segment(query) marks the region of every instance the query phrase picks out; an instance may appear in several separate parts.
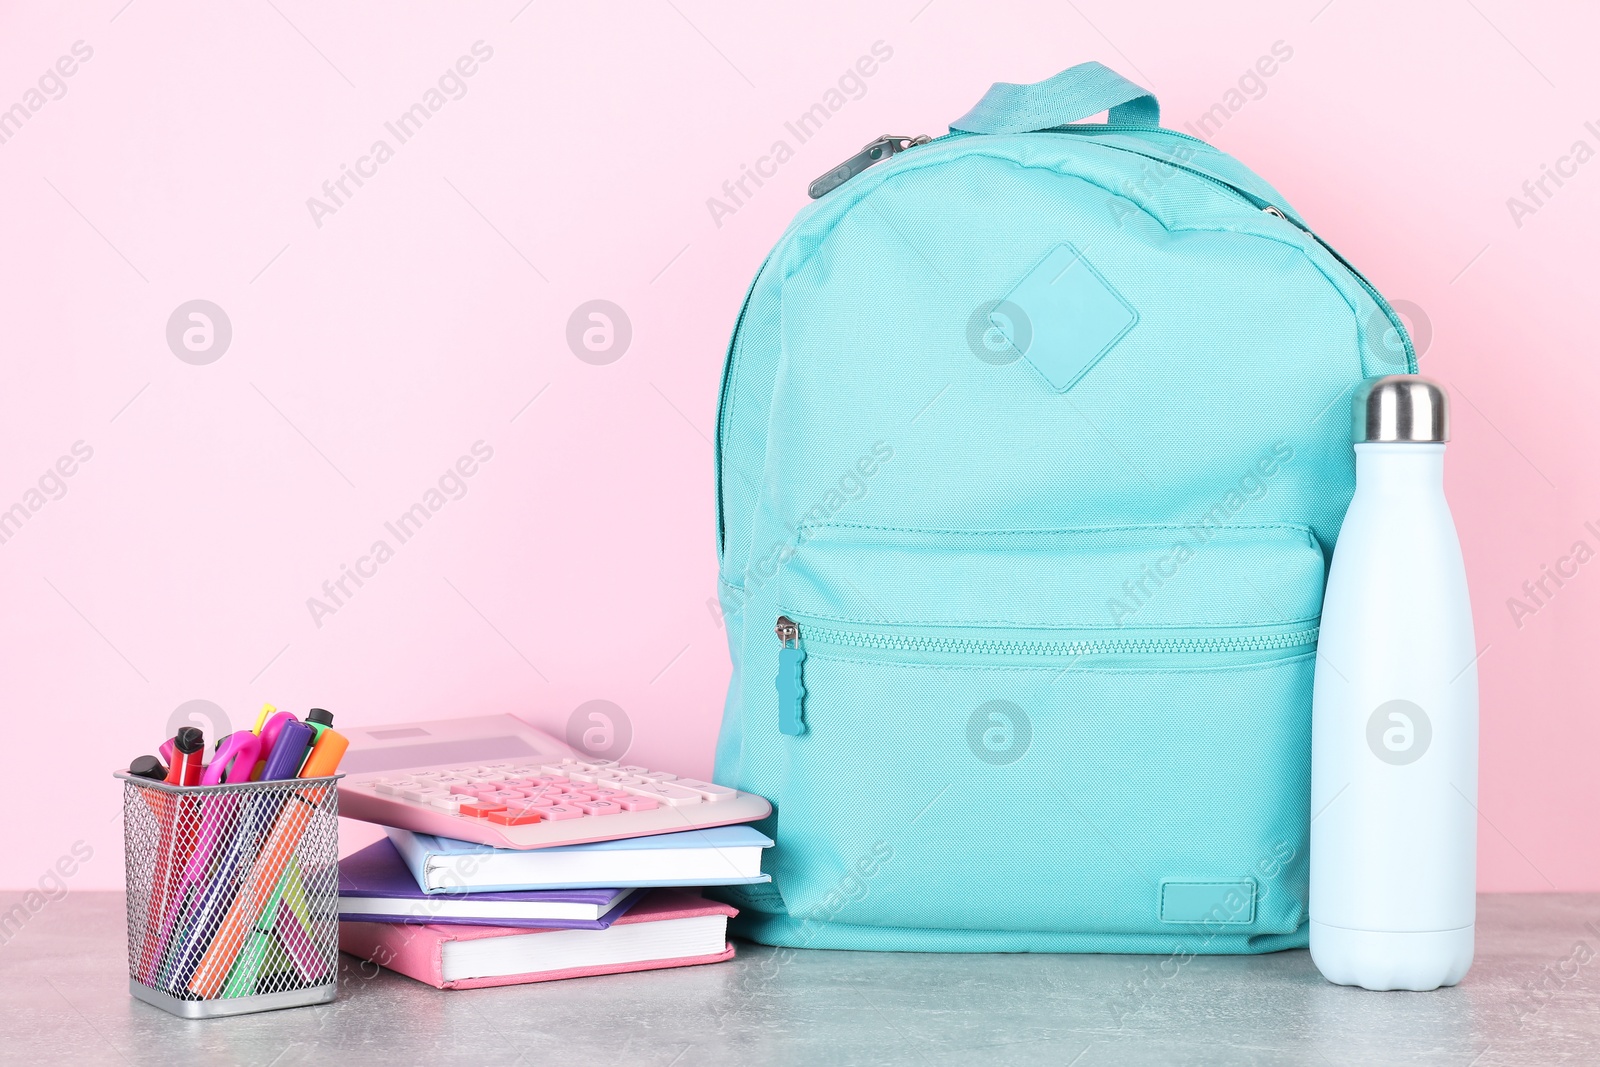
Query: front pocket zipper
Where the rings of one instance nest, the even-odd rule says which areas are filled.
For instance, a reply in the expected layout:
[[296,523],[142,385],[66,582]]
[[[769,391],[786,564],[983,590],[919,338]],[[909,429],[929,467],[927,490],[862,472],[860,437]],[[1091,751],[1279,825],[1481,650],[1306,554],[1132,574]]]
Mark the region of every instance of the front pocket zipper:
[[[806,639],[837,647],[880,651],[959,656],[1079,657],[1089,656],[1200,655],[1278,651],[1314,646],[1319,628],[1314,622],[1290,630],[1201,636],[1096,637],[1071,639],[992,639],[831,628],[807,624]],[[799,624],[787,615],[778,616],[774,630],[781,643],[776,684],[779,695],[779,729],[794,737],[805,733],[803,669],[806,656]]]
[[774,630],[782,643],[779,655],[779,665],[776,683],[779,697],[779,727],[781,732],[793,736],[805,734],[803,667],[806,653],[800,645],[798,625],[785,616],[779,616]]

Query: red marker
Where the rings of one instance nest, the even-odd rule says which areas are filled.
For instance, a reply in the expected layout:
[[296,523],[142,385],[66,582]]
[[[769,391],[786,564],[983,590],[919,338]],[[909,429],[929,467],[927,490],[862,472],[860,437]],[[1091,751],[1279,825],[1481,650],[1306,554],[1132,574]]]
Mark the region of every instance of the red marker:
[[199,784],[203,769],[204,736],[200,729],[188,726],[179,728],[173,740],[173,755],[166,779],[166,783],[186,786]]

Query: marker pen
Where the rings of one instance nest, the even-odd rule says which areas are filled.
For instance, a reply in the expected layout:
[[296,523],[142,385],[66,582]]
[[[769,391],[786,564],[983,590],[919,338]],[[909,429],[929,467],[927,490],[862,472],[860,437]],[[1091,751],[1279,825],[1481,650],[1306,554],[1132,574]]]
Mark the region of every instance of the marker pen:
[[331,727],[333,723],[333,716],[331,712],[320,708],[313,708],[308,712],[304,721],[314,728],[314,738],[320,738],[323,731]]
[[230,783],[247,780],[257,761],[262,740],[254,734],[246,731],[238,731],[219,742],[211,764],[206,769],[201,779],[202,785],[214,785],[223,782],[226,770],[226,781]]
[[312,746],[306,757],[308,760],[324,732],[332,726],[333,718],[332,713],[320,708],[313,708],[307,714],[304,722],[313,728]]
[[171,928],[176,922],[181,906],[178,899],[182,870],[190,855],[195,837],[195,796],[152,790],[139,790],[158,826],[155,873],[152,883],[147,931],[161,930],[160,937],[146,936],[143,943],[137,973],[148,984],[154,981],[165,953]]
[[322,731],[301,768],[299,776],[303,778],[314,778],[333,775],[349,745],[349,739],[344,735],[330,728]]
[[287,724],[298,721],[291,712],[276,712],[268,720],[262,728],[260,735],[262,743],[261,751],[256,767],[250,776],[251,781],[263,780],[265,764],[281,731]]
[[312,739],[314,731],[308,724],[292,720],[282,727],[274,741],[261,776],[262,781],[287,779],[295,777]]
[[168,771],[167,767],[155,756],[143,755],[130,762],[128,770],[130,774],[157,781],[165,781]]
[[173,740],[174,756],[165,781],[169,784],[188,786],[198,784],[203,770],[204,735],[200,729],[188,726],[179,728]]

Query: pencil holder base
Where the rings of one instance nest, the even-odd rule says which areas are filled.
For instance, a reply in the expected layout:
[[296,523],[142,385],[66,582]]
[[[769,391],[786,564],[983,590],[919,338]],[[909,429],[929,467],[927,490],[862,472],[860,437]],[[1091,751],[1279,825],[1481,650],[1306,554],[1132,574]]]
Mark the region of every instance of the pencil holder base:
[[222,1017],[328,1003],[336,1000],[337,982],[318,986],[272,993],[214,1000],[193,1000],[179,998],[130,978],[129,991],[134,998],[183,1018],[198,1019]]

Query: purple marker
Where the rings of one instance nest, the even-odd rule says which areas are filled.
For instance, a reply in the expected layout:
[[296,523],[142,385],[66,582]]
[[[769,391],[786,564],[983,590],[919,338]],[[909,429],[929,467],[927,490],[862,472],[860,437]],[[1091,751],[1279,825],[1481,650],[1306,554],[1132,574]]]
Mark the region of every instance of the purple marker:
[[303,722],[293,721],[284,725],[273,744],[261,777],[261,781],[289,779],[294,778],[315,735],[315,730]]

